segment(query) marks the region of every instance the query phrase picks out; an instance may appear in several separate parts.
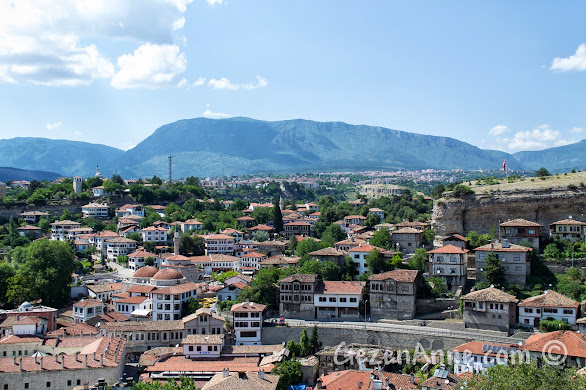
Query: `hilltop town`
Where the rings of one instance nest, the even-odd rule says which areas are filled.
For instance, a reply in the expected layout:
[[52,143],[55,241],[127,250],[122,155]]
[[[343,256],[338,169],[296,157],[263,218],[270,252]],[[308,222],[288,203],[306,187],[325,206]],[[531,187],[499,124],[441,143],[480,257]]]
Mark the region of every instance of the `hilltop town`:
[[[580,374],[586,365],[586,274],[586,227],[581,206],[583,173],[502,178],[465,171],[370,172],[202,179],[190,177],[181,180],[104,178],[97,167],[95,177],[60,178],[54,182],[14,181],[0,185],[2,225],[0,229],[0,306],[0,388],[61,389],[125,388],[150,389],[158,383],[182,383],[179,388],[223,389],[246,388],[264,389],[315,388],[342,390],[367,389],[460,389],[486,379],[482,373],[513,369],[508,363],[520,356],[527,358],[527,368],[546,373],[564,363],[559,383],[585,384]],[[528,199],[541,191],[551,197],[552,190],[564,202],[543,212],[534,211]],[[523,208],[502,206],[507,202],[530,204]],[[492,202],[500,204],[500,214],[489,212]],[[425,194],[416,190],[423,182],[427,185]]]

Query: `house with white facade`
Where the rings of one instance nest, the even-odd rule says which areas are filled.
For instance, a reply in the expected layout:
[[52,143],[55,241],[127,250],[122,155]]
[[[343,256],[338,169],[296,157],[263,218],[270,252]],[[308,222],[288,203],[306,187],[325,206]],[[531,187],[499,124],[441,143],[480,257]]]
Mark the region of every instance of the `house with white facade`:
[[487,369],[496,365],[508,365],[509,359],[521,352],[517,347],[510,344],[496,344],[477,341],[471,341],[450,350],[453,358],[454,372],[457,375],[467,372],[477,374]]
[[317,318],[329,318],[352,319],[357,319],[360,315],[358,309],[364,288],[366,283],[357,281],[319,281],[314,292],[314,301],[315,311]]
[[248,252],[241,256],[240,261],[240,268],[244,270],[244,269],[259,270],[260,268],[259,262],[269,257],[263,253],[253,252]]
[[247,286],[244,282],[239,281],[230,284],[226,284],[225,286],[216,292],[217,302],[224,301],[224,300],[235,301],[242,290]]
[[228,235],[234,237],[236,243],[238,243],[242,241],[244,237],[244,233],[235,229],[231,228],[227,228],[220,232],[221,234]]
[[94,197],[99,197],[112,195],[110,193],[106,192],[105,191],[103,186],[97,186],[92,188],[92,192]]
[[116,260],[120,256],[126,256],[135,251],[136,249],[136,241],[134,240],[123,237],[116,237],[114,238],[110,238],[105,241],[107,256],[108,260]]
[[144,242],[167,243],[168,239],[168,230],[162,227],[157,227],[151,226],[141,230],[143,240]]
[[[201,287],[192,282],[186,282],[171,286],[159,288],[153,292],[153,321],[173,320],[177,320],[181,318],[181,309],[183,304],[191,297],[197,298],[197,294]],[[183,277],[177,270],[166,269],[159,272],[152,278],[156,280],[170,280],[179,279],[179,276]],[[156,279],[159,273],[163,273]]]
[[85,218],[108,219],[109,206],[107,204],[93,203],[93,202],[86,205],[82,206],[81,211],[82,209],[82,217]]
[[127,217],[132,215],[133,216],[144,217],[145,215],[145,211],[143,206],[138,204],[127,204],[115,210],[115,215],[119,217]]
[[205,250],[206,254],[215,254],[234,255],[234,250],[235,238],[231,236],[223,234],[213,234],[208,236],[204,236]]
[[243,302],[232,306],[231,311],[233,315],[233,323],[235,335],[235,345],[261,345],[262,341],[261,337],[262,331],[263,315],[266,305],[264,305],[252,302]]
[[55,240],[64,241],[68,239],[68,234],[69,230],[81,227],[80,223],[68,220],[58,221],[51,223],[51,240]]
[[358,265],[358,274],[361,275],[368,272],[368,267],[366,261],[366,256],[374,250],[378,250],[382,252],[386,250],[369,244],[362,244],[352,248],[348,251],[351,257]]
[[576,323],[578,313],[579,303],[576,301],[552,290],[546,290],[543,294],[525,299],[518,304],[519,312],[519,323],[522,325],[537,327],[542,319],[547,319],[551,318],[555,320],[560,320],[571,325],[577,324]]
[[152,257],[154,261],[154,266],[159,268],[162,262],[162,259],[154,254],[144,251],[135,251],[127,255],[129,260],[127,266],[130,269],[134,271],[138,270],[140,268],[145,266],[145,260],[150,257]]
[[376,215],[378,215],[381,221],[384,221],[385,215],[383,210],[379,208],[370,208],[369,210],[369,214]]
[[121,298],[115,300],[116,310],[121,313],[129,317],[133,316],[133,313],[137,313],[141,312],[140,315],[142,317],[147,316],[152,311],[153,301],[147,296],[133,296],[129,297]]
[[218,334],[214,335],[210,334],[206,335],[200,334],[190,334],[185,338],[183,339],[181,343],[183,350],[183,355],[188,358],[192,359],[203,358],[214,358],[219,359],[224,343],[224,338],[223,334]]
[[202,223],[196,219],[189,219],[181,223],[181,230],[184,234],[192,230],[197,230],[201,231],[203,228],[203,223]]
[[84,299],[78,302],[73,305],[73,309],[74,321],[77,323],[82,322],[84,323],[91,318],[97,315],[103,314],[105,305],[101,300],[89,298],[90,299]]

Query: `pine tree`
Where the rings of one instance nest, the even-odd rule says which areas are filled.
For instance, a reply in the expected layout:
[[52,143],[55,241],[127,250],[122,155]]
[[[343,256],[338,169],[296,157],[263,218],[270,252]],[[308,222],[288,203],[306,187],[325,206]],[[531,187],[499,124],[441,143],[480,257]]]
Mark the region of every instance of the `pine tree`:
[[507,284],[504,267],[502,265],[501,260],[492,252],[487,255],[483,268],[483,274],[486,280],[491,284],[498,288],[504,287]]
[[310,341],[309,341],[312,353],[315,353],[320,350],[322,343],[320,342],[317,327],[317,325],[314,325],[311,332]]
[[281,233],[284,229],[283,223],[282,212],[281,213],[279,198],[275,198],[273,204],[273,226],[277,234]]

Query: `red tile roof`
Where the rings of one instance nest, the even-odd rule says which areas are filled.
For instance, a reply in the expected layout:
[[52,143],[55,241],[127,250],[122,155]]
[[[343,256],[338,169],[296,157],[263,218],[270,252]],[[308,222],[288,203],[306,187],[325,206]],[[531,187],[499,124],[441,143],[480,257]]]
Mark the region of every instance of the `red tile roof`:
[[263,312],[266,307],[266,305],[264,305],[252,302],[241,302],[243,303],[236,304],[232,306],[231,311],[234,312]]
[[148,299],[148,297],[140,296],[134,296],[132,297],[128,297],[121,299],[115,301],[115,303],[130,304],[139,304],[143,302]]
[[576,308],[580,305],[578,302],[559,293],[552,290],[546,290],[543,294],[525,299],[518,305],[521,307],[565,307]]
[[416,281],[419,271],[415,270],[398,269],[386,272],[372,275],[367,280],[375,280],[379,281],[383,280],[392,279],[396,281],[412,283]]
[[542,225],[536,222],[535,222],[520,218],[516,218],[518,219],[514,219],[501,223],[500,226],[505,227],[518,227],[516,226],[523,227],[542,227]]
[[465,249],[452,245],[448,244],[430,251],[427,253],[452,254],[464,254],[469,252],[469,250]]
[[349,249],[349,252],[370,252],[376,249],[382,252],[385,249],[378,247],[374,246],[370,244],[360,244],[360,245],[353,248]]
[[197,290],[198,287],[199,286],[192,282],[189,282],[185,283],[174,286],[163,288],[156,291],[157,294],[176,294],[188,292]]
[[[529,337],[526,341],[519,349],[535,352],[543,352],[544,350],[552,353],[556,353],[559,351],[561,355],[565,352],[567,356],[586,358],[586,337],[582,334],[571,331],[555,331],[553,332],[539,334],[535,334]],[[560,347],[556,350],[553,349],[552,345]],[[560,349],[562,345],[565,347],[563,351]]]
[[323,281],[317,284],[315,294],[346,294],[359,295],[363,290],[365,286],[366,282],[350,281]]
[[90,299],[85,299],[74,304],[73,306],[76,307],[88,307],[103,306],[104,304],[103,302],[97,299],[88,298]]
[[534,249],[514,244],[509,244],[509,247],[503,249],[502,242],[498,242],[493,244],[493,243],[482,246],[475,249],[475,251],[493,252],[529,252]]

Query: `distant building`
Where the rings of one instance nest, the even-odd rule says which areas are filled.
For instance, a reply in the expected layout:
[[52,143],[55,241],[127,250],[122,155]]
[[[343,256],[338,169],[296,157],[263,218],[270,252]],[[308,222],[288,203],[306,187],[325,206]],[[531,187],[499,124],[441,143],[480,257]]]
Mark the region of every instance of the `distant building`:
[[484,266],[487,256],[492,252],[500,261],[505,270],[505,275],[508,282],[514,284],[518,284],[525,287],[527,278],[531,272],[531,263],[529,253],[534,249],[509,243],[505,238],[502,242],[498,242],[485,245],[475,249],[476,275],[477,280],[484,280]]
[[573,242],[580,241],[584,241],[586,227],[586,223],[572,219],[571,215],[568,219],[561,220],[550,224],[550,236],[552,237],[570,241]]
[[539,251],[539,240],[543,232],[543,226],[539,223],[519,218],[507,221],[500,224],[500,236],[502,239],[506,239],[513,244],[519,244],[524,241],[530,242],[535,250]]
[[373,317],[397,319],[410,319],[414,317],[416,313],[416,302],[417,288],[421,281],[421,277],[418,270],[410,270],[398,269],[391,271],[373,275],[368,278],[370,311]]
[[537,327],[542,319],[546,319],[550,318],[555,320],[559,320],[572,325],[576,324],[577,317],[579,309],[579,303],[576,301],[552,290],[546,290],[543,294],[525,299],[519,303],[519,324]]
[[459,286],[464,287],[467,277],[467,258],[469,250],[453,245],[445,245],[428,252],[429,256],[429,273],[434,276],[439,277],[445,280],[447,285],[448,290],[456,290]]
[[517,306],[518,300],[513,296],[494,287],[490,287],[482,290],[472,292],[461,298],[463,303],[463,316],[465,327],[470,328],[495,330],[508,332],[516,323]]
[[262,335],[263,312],[267,306],[251,302],[243,302],[232,306],[231,311],[233,314],[233,323],[235,335],[235,345],[258,345],[262,344],[261,333]]
[[82,192],[82,188],[83,180],[81,177],[77,176],[76,175],[73,179],[73,189],[76,194],[81,194]]

